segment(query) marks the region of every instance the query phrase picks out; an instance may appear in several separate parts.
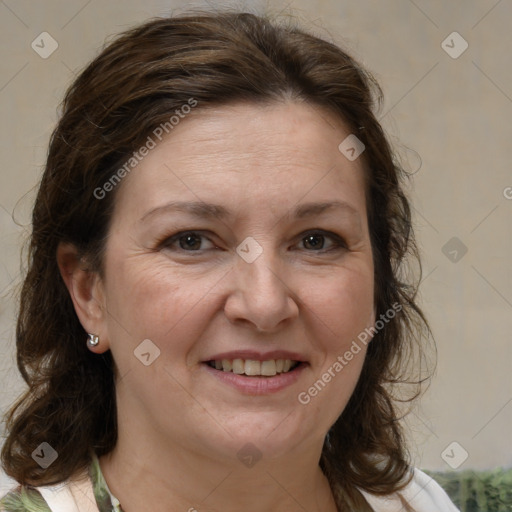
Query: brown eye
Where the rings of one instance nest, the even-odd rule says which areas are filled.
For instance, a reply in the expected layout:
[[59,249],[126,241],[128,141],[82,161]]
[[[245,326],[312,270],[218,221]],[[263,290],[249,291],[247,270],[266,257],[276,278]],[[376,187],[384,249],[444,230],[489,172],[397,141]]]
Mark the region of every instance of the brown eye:
[[[209,238],[204,235],[194,231],[190,231],[188,232],[180,232],[168,237],[159,244],[159,247],[174,251],[199,252],[213,248],[214,248],[214,245]],[[210,247],[206,246],[209,242]]]
[[196,250],[200,249],[201,243],[201,237],[196,234],[187,234],[179,237],[178,239],[180,248],[187,250]]
[[304,244],[306,248],[315,249],[323,249],[323,246],[325,241],[325,237],[322,235],[308,235],[302,240],[304,240]]
[[[346,245],[341,237],[333,233],[319,232],[312,232],[307,234],[300,240],[303,242],[304,248],[309,251],[318,252],[325,252],[342,248],[346,248]],[[325,246],[327,240],[330,240],[330,244],[326,247]]]

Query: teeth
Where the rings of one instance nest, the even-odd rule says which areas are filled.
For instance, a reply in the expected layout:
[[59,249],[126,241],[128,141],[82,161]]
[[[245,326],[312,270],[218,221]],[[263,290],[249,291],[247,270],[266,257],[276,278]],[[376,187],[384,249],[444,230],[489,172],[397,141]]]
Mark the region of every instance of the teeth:
[[277,371],[276,370],[276,364],[275,360],[270,360],[268,361],[263,361],[261,364],[261,375],[268,376],[272,376],[276,375]]
[[208,364],[216,369],[226,372],[232,372],[240,375],[244,374],[248,376],[274,376],[277,374],[289,372],[293,368],[299,364],[299,362],[286,359],[268,360],[264,361],[236,359],[232,360],[225,359],[212,361]]
[[245,365],[243,360],[241,359],[234,359],[232,365],[232,372],[236,374],[243,374],[245,371]]
[[245,374],[250,376],[261,375],[261,363],[260,361],[252,360],[246,360],[245,363]]

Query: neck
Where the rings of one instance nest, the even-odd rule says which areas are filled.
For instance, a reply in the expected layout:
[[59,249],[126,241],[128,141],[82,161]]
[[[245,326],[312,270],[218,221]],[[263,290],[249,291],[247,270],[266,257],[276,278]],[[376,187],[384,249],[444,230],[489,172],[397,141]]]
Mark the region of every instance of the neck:
[[164,510],[231,512],[242,510],[246,512],[288,512],[292,510],[306,510],[310,512],[337,512],[329,485],[318,464],[319,450],[304,451],[279,459],[261,459],[250,468],[250,461],[246,460],[247,465],[238,460],[211,457],[177,445],[169,446],[150,446],[147,440],[142,442],[129,442],[121,434],[115,449],[109,454],[100,458],[101,468],[110,490],[119,500],[124,512],[132,512],[145,509]]

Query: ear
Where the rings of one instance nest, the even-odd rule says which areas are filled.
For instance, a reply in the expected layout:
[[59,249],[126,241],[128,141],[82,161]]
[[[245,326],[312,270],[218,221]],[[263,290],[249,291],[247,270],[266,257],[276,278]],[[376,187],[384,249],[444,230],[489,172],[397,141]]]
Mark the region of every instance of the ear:
[[[103,286],[101,279],[98,273],[89,269],[84,261],[80,257],[78,251],[75,246],[69,243],[60,243],[57,249],[57,261],[61,275],[67,288],[74,306],[75,311],[83,328],[89,333],[99,336],[100,342],[96,347],[87,346],[90,350],[96,353],[102,353],[109,349],[109,341],[107,335]],[[84,344],[88,340],[84,339]]]

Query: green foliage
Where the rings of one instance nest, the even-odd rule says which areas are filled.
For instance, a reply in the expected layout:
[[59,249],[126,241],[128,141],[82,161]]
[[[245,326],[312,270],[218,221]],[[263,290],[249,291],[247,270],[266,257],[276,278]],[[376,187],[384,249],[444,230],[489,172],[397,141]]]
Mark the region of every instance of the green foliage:
[[467,470],[459,472],[443,472],[423,471],[438,482],[461,512],[512,512],[512,469],[497,468],[489,471],[481,471]]

